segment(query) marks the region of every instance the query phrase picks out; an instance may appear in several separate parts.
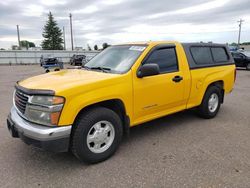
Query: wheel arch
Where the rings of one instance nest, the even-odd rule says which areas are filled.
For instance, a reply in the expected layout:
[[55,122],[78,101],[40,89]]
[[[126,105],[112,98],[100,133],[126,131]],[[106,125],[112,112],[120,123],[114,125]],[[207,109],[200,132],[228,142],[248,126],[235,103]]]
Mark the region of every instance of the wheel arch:
[[[202,98],[203,99],[205,94],[209,87],[214,86],[215,86],[221,89],[221,96],[220,103],[223,103],[224,101],[224,92],[225,94],[224,85],[224,81],[222,80],[218,80],[214,81],[210,83],[207,85],[205,90],[204,91]],[[201,101],[202,103],[202,100]]]
[[122,100],[120,99],[111,99],[103,101],[88,105],[81,109],[77,114],[74,121],[73,125],[74,127],[75,123],[79,117],[80,116],[85,112],[92,108],[99,107],[104,107],[112,110],[113,111],[118,114],[118,115],[121,119],[123,127],[123,130],[125,134],[128,134],[129,132],[130,123],[130,119],[126,112],[126,109],[124,104]]

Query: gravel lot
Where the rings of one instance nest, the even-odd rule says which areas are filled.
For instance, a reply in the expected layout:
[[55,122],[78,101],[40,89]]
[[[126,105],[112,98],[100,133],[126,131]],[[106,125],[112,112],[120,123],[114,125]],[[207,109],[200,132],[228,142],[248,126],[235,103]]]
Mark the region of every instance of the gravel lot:
[[0,119],[1,123],[0,130],[0,187],[121,187],[213,187],[246,188],[250,187],[250,75],[250,71],[240,70],[237,71],[237,79],[234,91],[225,97],[225,102],[216,118],[209,120],[204,120],[199,118],[191,111],[183,112],[156,120],[131,129],[131,134],[128,139],[124,139],[119,149],[112,158],[104,162],[94,165],[87,165],[79,162],[75,157],[68,153],[52,153],[40,150],[24,144],[21,140],[11,138],[6,127],[6,118],[11,107],[12,103],[12,95],[14,83],[18,80],[44,72],[41,67],[33,65],[31,66],[0,66]]

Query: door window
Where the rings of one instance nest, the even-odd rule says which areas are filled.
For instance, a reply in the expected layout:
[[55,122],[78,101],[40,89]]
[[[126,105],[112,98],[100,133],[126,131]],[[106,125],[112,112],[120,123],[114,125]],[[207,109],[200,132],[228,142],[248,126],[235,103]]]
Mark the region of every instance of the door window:
[[160,71],[161,75],[163,73],[171,72],[175,72],[178,71],[178,65],[175,48],[164,48],[162,49],[158,49],[152,52],[152,53],[148,58],[145,63],[146,64],[158,64]]

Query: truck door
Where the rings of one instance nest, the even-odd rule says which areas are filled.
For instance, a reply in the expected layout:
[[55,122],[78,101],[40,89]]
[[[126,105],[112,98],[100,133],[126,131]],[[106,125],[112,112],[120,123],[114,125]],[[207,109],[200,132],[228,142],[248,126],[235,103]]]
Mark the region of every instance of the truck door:
[[135,122],[141,122],[156,118],[171,113],[185,109],[186,102],[184,99],[184,78],[183,71],[181,71],[178,62],[175,46],[169,46],[165,46],[156,47],[152,50],[144,60],[141,64],[158,64],[160,70],[160,74],[152,76],[143,77],[143,78],[134,77],[134,116]]

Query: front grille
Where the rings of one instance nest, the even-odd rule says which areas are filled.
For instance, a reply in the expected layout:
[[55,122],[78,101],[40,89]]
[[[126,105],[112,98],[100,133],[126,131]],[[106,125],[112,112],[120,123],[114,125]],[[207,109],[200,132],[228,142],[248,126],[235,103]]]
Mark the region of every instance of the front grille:
[[20,91],[18,90],[16,90],[14,98],[16,108],[23,114],[25,113],[26,105],[28,101],[28,96]]

